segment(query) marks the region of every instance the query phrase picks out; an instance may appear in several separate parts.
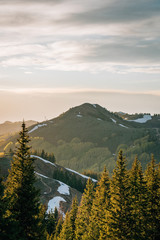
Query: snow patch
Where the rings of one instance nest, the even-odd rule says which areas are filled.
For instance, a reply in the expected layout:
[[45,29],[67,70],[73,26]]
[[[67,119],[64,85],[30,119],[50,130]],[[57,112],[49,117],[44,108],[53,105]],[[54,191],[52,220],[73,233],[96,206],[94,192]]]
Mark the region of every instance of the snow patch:
[[48,125],[46,124],[39,124],[36,126],[27,133],[31,133],[41,127],[46,126]]
[[48,177],[39,173],[35,171],[35,175],[36,173],[37,175],[45,178],[48,179]]
[[98,118],[96,119],[102,121],[102,119]]
[[129,128],[128,127],[121,124],[118,125],[125,128]]
[[58,183],[59,181],[60,185],[57,190],[60,194],[66,195],[70,195],[69,186],[60,181],[57,180]]
[[77,117],[82,117],[82,115],[78,114]]
[[[66,168],[67,170],[76,174],[84,178],[89,179],[89,177],[79,173],[75,171],[68,168]],[[93,182],[97,182],[97,180],[92,178],[90,178]]]
[[150,120],[152,119],[151,115],[144,115],[143,118],[139,118],[135,120],[126,120],[128,121],[132,122],[130,121],[140,123],[145,123]]
[[57,166],[53,163],[38,156],[32,155],[30,156],[33,158],[37,158],[42,161],[46,163],[50,164],[56,167]]
[[116,124],[117,121],[115,119],[111,118],[110,119]]
[[96,104],[93,104],[93,107],[96,108],[97,107]]
[[[54,213],[55,207],[59,210],[60,204],[60,202],[65,202],[67,201],[63,198],[59,196],[55,197],[48,202],[48,206],[47,213],[49,213],[51,211],[53,211]],[[61,211],[61,212],[63,215],[65,214]]]

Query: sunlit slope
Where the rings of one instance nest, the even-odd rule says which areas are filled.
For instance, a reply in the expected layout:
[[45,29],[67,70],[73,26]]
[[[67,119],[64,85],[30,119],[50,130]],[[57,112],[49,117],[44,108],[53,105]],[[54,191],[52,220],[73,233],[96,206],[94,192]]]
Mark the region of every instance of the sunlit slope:
[[[127,114],[124,118],[124,114],[115,114],[96,104],[85,103],[85,104],[72,108],[58,117],[29,127],[29,133],[31,140],[32,149],[40,151],[43,149],[49,153],[54,153],[56,158],[56,162],[61,165],[81,172],[86,169],[89,169],[97,171],[102,171],[105,164],[110,172],[111,172],[115,165],[117,151],[121,148],[128,159],[129,168],[137,153],[139,159],[141,162],[144,168],[149,161],[152,152],[159,161],[160,155],[160,118],[158,115],[153,117],[148,114],[134,115],[131,116]],[[8,140],[11,142],[7,149],[15,147],[17,137]]]
[[[12,134],[21,130],[21,128],[22,122],[18,121],[20,122],[13,122],[7,121],[1,124],[0,125],[0,137],[1,135]],[[36,124],[36,121],[30,120],[28,121],[26,121],[26,126],[29,127],[34,124]]]
[[87,103],[71,109],[61,115],[57,118],[45,122],[28,129],[32,138],[32,144],[33,148],[39,150],[44,149],[49,152],[54,152],[57,162],[62,165],[68,167],[81,171],[85,169],[92,169],[98,171],[102,170],[105,164],[111,172],[114,167],[116,159],[115,155],[121,147],[129,160],[130,165],[137,153],[139,158],[144,166],[150,159],[150,154],[154,152],[156,159],[160,154],[159,129],[160,123],[159,119],[155,117],[143,123],[125,120],[116,114],[109,112],[104,108],[96,104],[89,104]]
[[[98,146],[108,146],[110,150],[114,152],[118,143],[123,139],[123,143],[128,143],[132,142],[131,135],[132,133],[133,138],[140,137],[144,131],[140,129],[133,127],[133,123],[127,122],[112,113],[101,107],[99,105],[83,104],[83,105],[71,109],[57,118],[51,120],[39,125],[40,127],[33,131],[34,127],[30,129],[30,135],[33,137],[42,137],[48,142],[52,144],[57,144],[60,139],[64,141],[69,142],[74,138],[79,138],[83,142],[90,142],[94,143]],[[114,138],[114,145],[112,143]],[[125,137],[122,136],[125,135]]]

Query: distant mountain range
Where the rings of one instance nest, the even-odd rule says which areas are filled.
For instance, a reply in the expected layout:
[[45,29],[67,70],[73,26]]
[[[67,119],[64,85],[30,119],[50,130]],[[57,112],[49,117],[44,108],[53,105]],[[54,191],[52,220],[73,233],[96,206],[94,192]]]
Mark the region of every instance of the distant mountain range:
[[[28,128],[31,139],[31,144],[33,149],[39,151],[43,149],[47,152],[55,154],[56,162],[61,165],[81,172],[87,169],[101,172],[105,164],[107,168],[111,172],[115,165],[116,160],[116,156],[119,150],[122,149],[128,160],[129,168],[137,154],[144,168],[149,161],[151,153],[153,153],[158,162],[160,158],[160,115],[156,115],[152,116],[148,113],[144,114],[136,114],[130,115],[126,113],[119,112],[115,113],[111,112],[97,104],[92,104],[86,103],[70,109],[56,118],[40,123],[36,123]],[[5,147],[7,152],[10,148],[14,149],[16,143],[17,135],[11,137],[1,145],[1,152]]]
[[[22,122],[18,121],[19,122],[13,122],[7,121],[1,124],[0,125],[0,136],[8,134],[13,134],[20,131],[21,129]],[[29,127],[37,123],[37,121],[29,120],[30,121],[26,121],[26,126]]]

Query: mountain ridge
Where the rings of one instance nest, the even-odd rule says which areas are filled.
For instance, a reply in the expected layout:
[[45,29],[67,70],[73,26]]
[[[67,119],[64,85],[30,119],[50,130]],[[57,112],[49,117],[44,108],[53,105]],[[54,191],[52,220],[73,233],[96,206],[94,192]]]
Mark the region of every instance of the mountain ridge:
[[[116,113],[111,112],[97,104],[85,103],[79,106],[71,108],[69,110],[57,117],[44,122],[33,125],[28,128],[33,150],[41,151],[43,149],[49,153],[54,153],[58,164],[75,170],[81,172],[87,169],[90,169],[99,172],[103,170],[104,164],[111,173],[116,163],[116,155],[121,148],[129,161],[129,168],[137,154],[144,168],[149,161],[151,153],[154,153],[156,159],[160,154],[160,116],[158,115],[153,116],[149,115],[147,121],[143,122],[135,122],[136,118],[143,119],[146,114],[131,116],[126,120],[123,113],[123,117]],[[9,146],[14,148],[16,141],[16,136],[8,140],[12,143]]]

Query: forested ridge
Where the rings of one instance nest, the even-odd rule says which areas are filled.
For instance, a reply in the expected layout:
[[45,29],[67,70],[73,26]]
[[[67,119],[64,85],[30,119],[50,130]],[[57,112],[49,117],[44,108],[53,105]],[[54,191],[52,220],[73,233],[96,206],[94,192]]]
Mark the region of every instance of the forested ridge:
[[[38,123],[29,127],[29,137],[30,135],[32,149],[40,153],[44,150],[48,154],[54,153],[57,164],[81,172],[86,170],[90,170],[101,173],[105,165],[111,174],[116,164],[116,157],[120,149],[122,150],[128,161],[128,168],[132,168],[131,167],[136,155],[141,163],[144,170],[149,161],[152,152],[159,163],[160,149],[160,116],[158,115],[151,116],[150,114],[136,114],[132,115],[124,114],[119,115],[116,113],[111,112],[97,104],[92,104],[86,103],[70,109],[56,118],[45,121],[46,122]],[[17,143],[17,135],[6,138],[0,135],[0,156],[6,154],[10,153],[10,149],[15,150]],[[139,119],[144,120],[146,115],[148,119],[145,123],[135,122],[134,121]]]
[[34,185],[36,181],[33,168],[34,159],[30,157],[31,150],[28,144],[30,140],[25,127],[25,123],[23,123],[18,141],[19,145],[13,157],[13,159],[7,180],[5,182],[0,178],[0,239],[38,240],[75,240],[82,239],[91,240],[100,240],[104,239],[109,240],[132,240],[136,239],[143,240],[160,240],[160,166],[156,162],[153,155],[145,170],[143,170],[137,156],[133,163],[132,168],[128,170],[127,166],[127,162],[120,149],[115,168],[111,176],[105,167],[96,187],[89,178],[79,206],[76,198],[73,200],[71,209],[67,212],[64,218],[55,208],[55,212],[46,213],[46,208],[40,203],[39,192]]
[[81,239],[100,240],[104,239],[109,240],[132,239],[130,240],[139,239],[152,239],[156,240],[160,239],[160,166],[157,165],[153,156],[145,171],[143,173],[141,165],[137,158],[135,160],[130,170],[127,170],[125,156],[124,158],[121,150],[119,154],[116,167],[113,172],[112,177],[110,177],[105,167],[96,188],[94,186],[91,180],[89,179],[81,201],[80,206],[75,205],[74,201],[70,212],[68,212],[65,219],[59,236],[53,234],[49,239],[56,239],[60,240],[65,239]]

